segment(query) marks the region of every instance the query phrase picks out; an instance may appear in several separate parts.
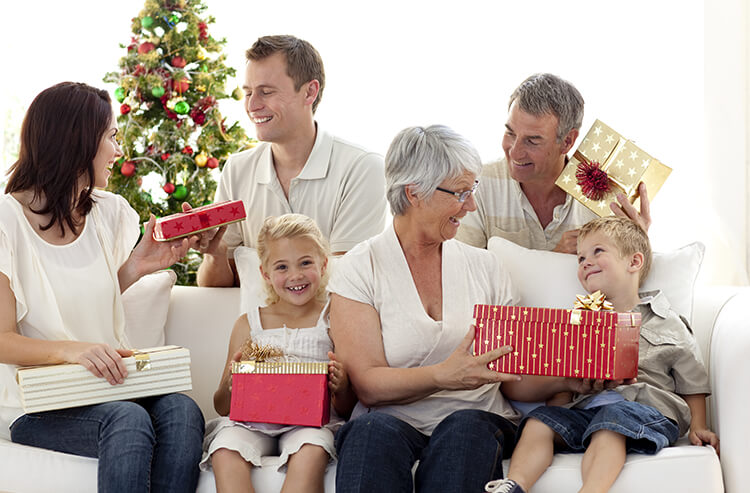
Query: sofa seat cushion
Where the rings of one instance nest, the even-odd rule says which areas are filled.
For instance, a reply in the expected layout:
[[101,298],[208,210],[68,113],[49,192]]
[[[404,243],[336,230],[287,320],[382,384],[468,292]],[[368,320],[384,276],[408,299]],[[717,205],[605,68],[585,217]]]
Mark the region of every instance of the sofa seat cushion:
[[[610,493],[680,491],[723,492],[722,474],[718,458],[711,447],[698,447],[689,445],[683,440],[681,445],[664,449],[654,456],[632,454],[628,455],[625,466]],[[97,460],[15,444],[0,438],[0,456],[4,457],[0,464],[0,490],[30,493],[55,491],[61,493],[96,493]],[[529,493],[562,493],[578,491],[581,485],[580,468],[582,454],[556,454],[553,463]],[[253,483],[257,493],[279,493],[284,480],[284,474],[278,471],[276,467],[264,467],[253,471]],[[197,493],[216,493],[213,472],[201,472]],[[326,472],[325,484],[327,493],[334,493],[335,477],[335,466],[330,466]],[[508,471],[509,461],[504,461],[504,471]]]

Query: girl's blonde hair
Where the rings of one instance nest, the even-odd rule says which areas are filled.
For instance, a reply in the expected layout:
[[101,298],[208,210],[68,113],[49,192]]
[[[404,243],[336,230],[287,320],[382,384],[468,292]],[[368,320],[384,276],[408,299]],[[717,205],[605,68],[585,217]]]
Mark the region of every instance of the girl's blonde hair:
[[[266,218],[259,232],[256,245],[259,257],[264,270],[269,271],[267,263],[270,254],[269,247],[270,242],[286,238],[299,238],[311,240],[321,260],[321,270],[323,270],[319,287],[315,294],[318,301],[324,301],[326,296],[326,286],[329,278],[328,269],[323,269],[323,264],[331,254],[329,244],[313,219],[300,214],[286,214],[279,216],[271,216]],[[264,278],[267,297],[266,304],[272,304],[278,301],[279,297],[270,282]]]

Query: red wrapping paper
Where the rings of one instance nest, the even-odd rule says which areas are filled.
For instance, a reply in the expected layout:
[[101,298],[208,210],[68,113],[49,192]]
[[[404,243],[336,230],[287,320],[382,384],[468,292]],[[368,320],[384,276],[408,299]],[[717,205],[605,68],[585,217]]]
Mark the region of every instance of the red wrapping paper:
[[506,345],[513,346],[513,352],[489,363],[488,368],[505,373],[603,379],[624,379],[637,377],[639,335],[641,319],[640,313],[620,313],[612,311],[597,311],[508,306],[475,305],[474,312],[476,330],[473,354],[478,355]]
[[283,367],[294,365],[294,363],[266,363],[266,365],[279,365],[278,373],[240,373],[239,366],[247,362],[241,362],[233,368],[230,410],[230,420],[321,427],[330,421],[330,399],[328,387],[327,363],[302,363],[302,365],[318,365],[323,373],[312,374],[296,373],[294,368]]
[[153,234],[154,239],[158,241],[169,241],[223,225],[244,220],[247,216],[242,200],[235,200],[211,204],[193,209],[188,212],[174,214],[157,219]]

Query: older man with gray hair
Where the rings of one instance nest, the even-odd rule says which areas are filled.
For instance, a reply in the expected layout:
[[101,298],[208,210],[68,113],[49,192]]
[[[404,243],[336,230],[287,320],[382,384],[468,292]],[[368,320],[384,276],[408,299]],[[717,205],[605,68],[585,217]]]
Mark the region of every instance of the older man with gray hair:
[[[576,142],[582,122],[584,101],[580,93],[571,83],[551,74],[544,73],[530,76],[517,87],[510,97],[508,118],[502,144],[505,158],[484,166],[476,199],[477,210],[470,213],[463,219],[456,238],[472,245],[485,248],[490,237],[499,236],[528,248],[575,254],[578,229],[585,223],[598,217],[554,184],[568,160],[567,154]],[[630,217],[648,231],[651,221],[646,186],[641,184],[639,190],[641,197],[641,211],[636,210],[621,193],[610,206],[615,214]]]

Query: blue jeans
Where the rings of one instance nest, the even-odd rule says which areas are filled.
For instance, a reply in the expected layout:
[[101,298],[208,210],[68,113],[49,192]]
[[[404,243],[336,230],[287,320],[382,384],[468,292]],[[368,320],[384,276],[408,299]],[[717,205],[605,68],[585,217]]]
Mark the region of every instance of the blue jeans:
[[[369,493],[425,492],[458,493],[483,491],[486,482],[502,477],[502,458],[510,456],[515,443],[516,426],[506,419],[494,413],[476,410],[460,410],[449,415],[436,427],[431,436],[425,435],[398,418],[375,411],[360,416],[346,424],[337,434],[337,450],[339,458],[336,474],[336,493],[360,492]],[[418,459],[420,462],[412,481],[412,467]]]
[[[558,451],[583,452],[588,446],[594,433],[600,430],[611,430],[626,437],[626,451],[645,454],[655,454],[663,448],[672,445],[679,437],[679,429],[676,423],[663,415],[656,408],[635,402],[624,400],[617,402],[587,409],[540,406],[531,411],[525,419],[535,418],[549,427],[562,438],[566,446]],[[525,421],[520,425],[523,429]]]
[[182,394],[169,394],[132,401],[118,401],[82,407],[28,414],[17,419],[11,427],[12,442],[98,459],[98,492],[194,492],[197,486],[205,421],[200,410],[193,400]]

